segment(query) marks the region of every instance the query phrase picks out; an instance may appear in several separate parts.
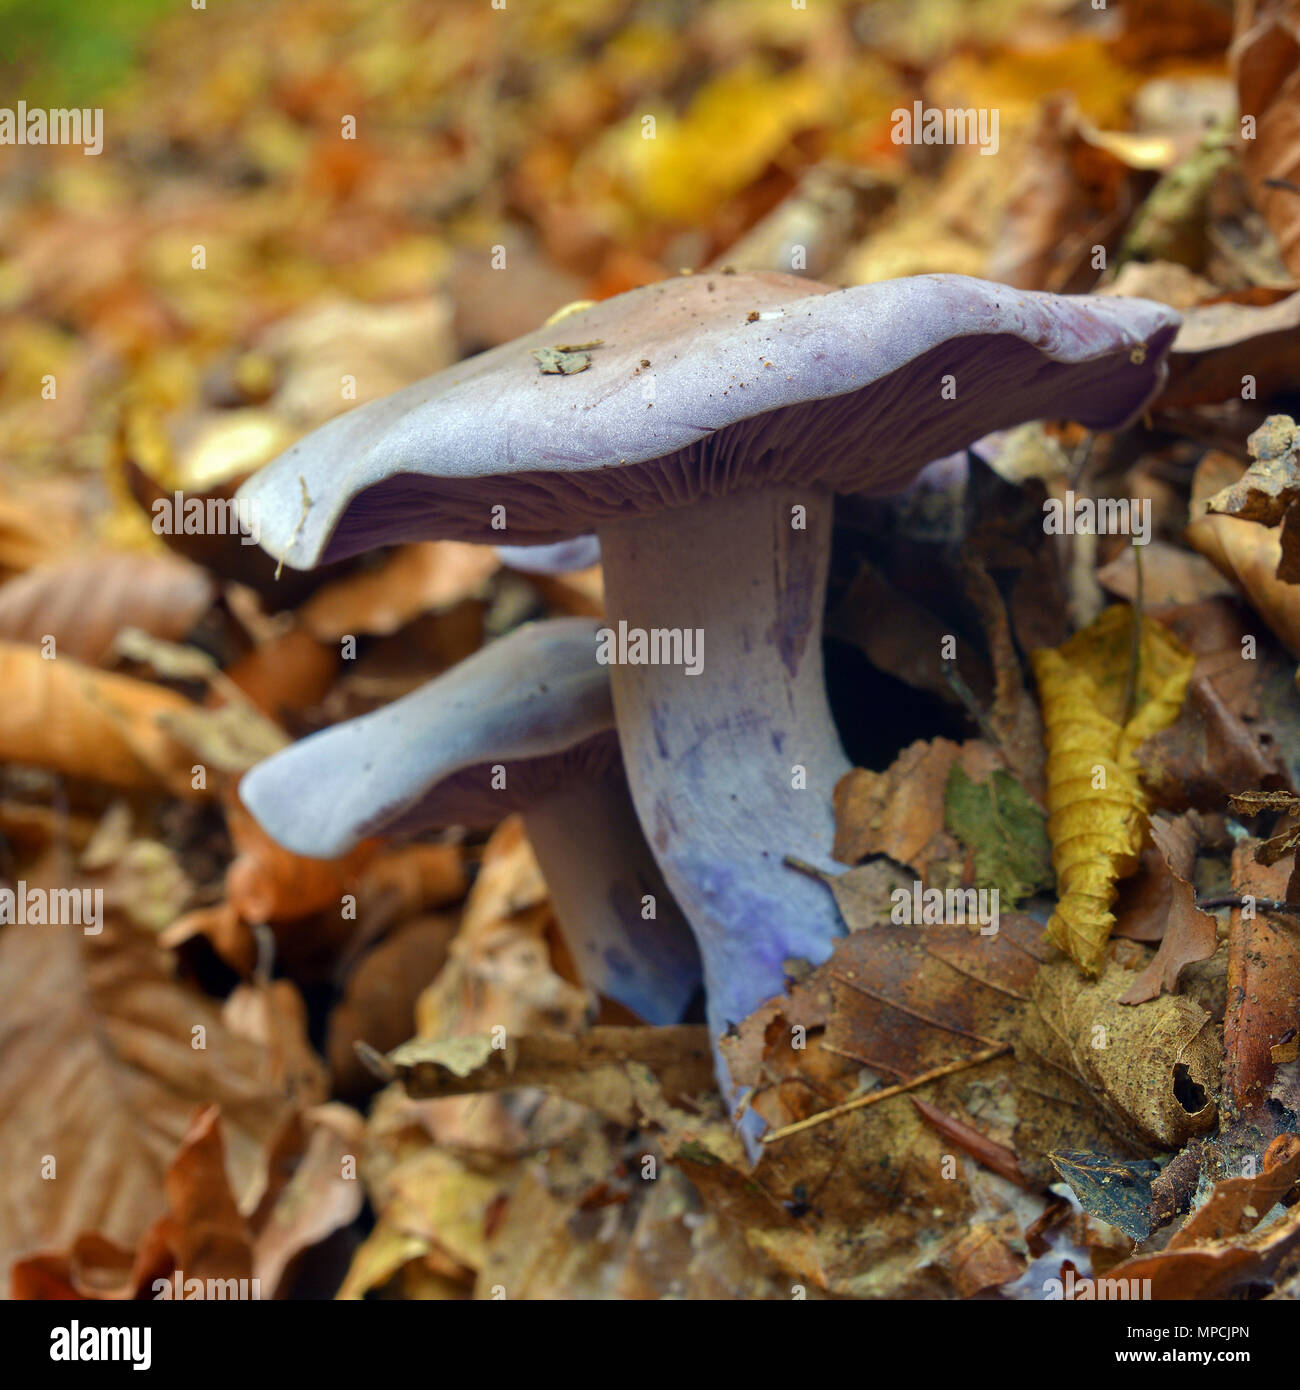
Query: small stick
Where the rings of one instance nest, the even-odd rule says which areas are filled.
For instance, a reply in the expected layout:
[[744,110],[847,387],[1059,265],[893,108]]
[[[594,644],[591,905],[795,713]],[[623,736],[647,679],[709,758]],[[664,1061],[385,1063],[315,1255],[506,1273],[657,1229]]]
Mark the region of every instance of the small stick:
[[1093,445],[1094,435],[1090,432],[1076,452],[1075,458],[1071,461],[1069,477],[1067,487],[1073,491],[1081,480],[1090,457]]
[[871,1092],[802,1120],[780,1128],[761,1137],[762,1144],[769,1144],[896,1095],[902,1094],[933,1081],[1010,1052],[1012,1045],[1003,1043],[984,1049],[964,1059],[944,1065],[901,1083]]
[[1143,610],[1143,572],[1140,547],[1132,545],[1136,573],[1135,594],[1132,606],[1132,632],[1129,669],[1126,681],[1122,726],[1126,726],[1132,716],[1140,679],[1140,645]]
[[[1201,910],[1211,910],[1224,907],[1238,909],[1245,907],[1245,896],[1230,894],[1196,900],[1195,907]],[[1290,903],[1275,899],[1253,898],[1254,908],[1264,911],[1284,913],[1300,913],[1300,903]]]
[[1002,742],[993,728],[987,716],[980,708],[977,700],[952,660],[946,659],[941,662],[942,674],[967,711],[976,723],[986,741],[990,743],[995,749],[1002,750]]

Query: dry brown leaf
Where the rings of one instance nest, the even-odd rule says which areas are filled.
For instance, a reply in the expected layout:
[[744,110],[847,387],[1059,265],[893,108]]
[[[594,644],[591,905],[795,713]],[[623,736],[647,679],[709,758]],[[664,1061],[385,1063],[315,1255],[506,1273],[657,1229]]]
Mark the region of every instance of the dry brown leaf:
[[[1230,788],[1259,784],[1284,777],[1277,749],[1261,742],[1261,732],[1243,720],[1223,699],[1216,684],[1206,672],[1212,665],[1198,658],[1183,708],[1176,722],[1144,743],[1137,754],[1143,784],[1155,804],[1172,811],[1221,809]],[[1254,666],[1241,660],[1239,647],[1236,658],[1238,664]]]
[[337,672],[340,658],[338,650],[319,641],[297,626],[258,645],[226,669],[226,676],[264,715],[281,722],[287,714],[297,714],[321,702],[329,692]]
[[118,633],[124,627],[138,627],[160,638],[178,641],[186,636],[211,605],[216,589],[209,577],[196,567],[175,559],[129,554],[110,554],[39,566],[0,586],[0,640],[41,644],[53,637],[55,651],[91,665],[100,664],[110,653]]
[[1168,1249],[1182,1249],[1202,1241],[1215,1241],[1243,1234],[1269,1213],[1276,1203],[1286,1198],[1300,1177],[1300,1137],[1293,1133],[1277,1135],[1265,1151],[1259,1172],[1253,1175],[1225,1179],[1217,1183],[1205,1202],[1199,1206],[1169,1241]]
[[1254,117],[1256,124],[1254,138],[1243,142],[1242,160],[1251,183],[1253,199],[1265,216],[1276,237],[1282,258],[1294,276],[1300,277],[1300,153],[1300,7],[1295,0],[1252,0],[1241,8],[1238,31],[1231,50],[1242,114]]
[[[1039,924],[1021,913],[1002,913],[999,934],[985,937],[957,928],[874,927],[854,932],[838,944],[830,960],[751,1016],[721,1044],[734,1080],[754,1087],[753,1107],[771,1126],[752,1178],[701,1116],[683,1120],[660,1114],[666,1143],[711,1205],[745,1224],[752,1243],[802,1282],[848,1297],[952,1297],[961,1281],[962,1257],[955,1253],[968,1228],[993,1213],[991,1193],[1003,1183],[973,1161],[964,1162],[957,1181],[950,1181],[953,1140],[923,1119],[909,1099],[918,1094],[1004,1149],[1010,1144],[1010,1056],[989,1057],[990,1048],[1008,1047],[1020,1025],[1021,1009],[1043,955]],[[925,1077],[940,1067],[948,1072],[913,1091],[836,1113],[833,1107],[869,1097],[880,1085]]]
[[[372,1203],[381,1214],[375,1229],[358,1251],[338,1296],[341,1300],[360,1297],[372,1284],[373,1247],[389,1245],[398,1233],[403,1242],[418,1241],[421,1256],[437,1250],[450,1264],[447,1274],[460,1270],[469,1275],[484,1267],[488,1220],[501,1195],[501,1183],[492,1177],[475,1171],[453,1154],[429,1147],[369,1181]],[[412,1255],[403,1252],[402,1264]]]
[[710,1094],[714,1086],[708,1030],[703,1026],[681,1025],[672,1027],[598,1026],[579,1034],[547,1033],[461,1036],[441,1039],[416,1038],[391,1052],[387,1059],[409,1095],[417,1099],[443,1098],[527,1086],[540,1086],[630,1126],[639,1119],[638,1091],[650,1079],[669,1103]]
[[1184,535],[1191,546],[1206,557],[1239,588],[1267,626],[1293,656],[1300,657],[1300,587],[1276,578],[1283,553],[1279,532],[1252,523],[1218,515],[1205,515],[1192,520]]
[[[212,1001],[173,980],[169,958],[150,939],[111,920],[97,937],[66,926],[10,924],[0,934],[0,985],[7,993],[0,1011],[0,1161],[12,1184],[0,1235],[0,1266],[29,1251],[66,1248],[84,1231],[94,1231],[121,1245],[132,1246],[163,1210],[163,1175],[183,1138],[195,1106],[216,1100],[222,1108],[232,1189],[243,1209],[251,1210],[266,1184],[267,1147],[289,1112],[289,1101],[273,1084],[264,1051],[229,1032]],[[58,1165],[52,1180],[46,1180],[48,1156]]]
[[[1141,548],[1143,602],[1148,611],[1171,605],[1189,604],[1234,591],[1231,584],[1205,557],[1156,539]],[[1097,571],[1097,578],[1109,593],[1127,602],[1134,602],[1137,594],[1137,571],[1134,547],[1126,547],[1117,557]]]
[[1175,821],[1153,818],[1150,824],[1150,835],[1164,865],[1169,883],[1169,906],[1157,953],[1120,1000],[1121,1004],[1138,1005],[1155,998],[1162,992],[1174,994],[1183,968],[1212,956],[1217,948],[1217,925],[1212,915],[1195,907],[1195,887],[1188,879],[1193,872],[1197,834],[1190,817],[1184,816]]
[[229,902],[248,923],[273,922],[303,917],[321,909],[334,908],[342,913],[344,894],[354,893],[361,872],[382,846],[380,840],[365,840],[343,858],[332,860],[313,859],[293,854],[271,840],[241,806],[231,801],[226,806],[227,821],[237,854],[226,872],[225,888]]
[[205,938],[219,957],[241,977],[250,977],[258,961],[259,952],[257,941],[249,925],[231,904],[223,903],[210,908],[198,908],[181,916],[158,935],[159,945],[170,950],[178,950],[188,941],[198,937]]
[[[1296,1084],[1297,1063],[1280,1061],[1273,1056],[1274,1047],[1293,1038],[1300,1023],[1296,1002],[1300,997],[1300,944],[1296,940],[1295,917],[1254,909],[1249,917],[1241,907],[1231,912],[1228,963],[1229,1007],[1224,1022],[1225,1067],[1224,1072],[1225,1111],[1228,1118],[1256,1125],[1265,1136],[1273,1136],[1281,1123],[1274,1100],[1291,1109],[1300,1099],[1300,1089]],[[1235,891],[1254,898],[1286,900],[1294,865],[1285,861],[1266,866],[1255,861],[1253,844],[1245,842],[1234,850],[1232,876]]]
[[45,660],[39,649],[15,643],[0,643],[0,684],[8,694],[0,718],[0,761],[33,764],[70,777],[80,777],[128,789],[167,790],[186,799],[204,798],[209,792],[193,785],[193,755],[165,726],[166,719],[183,719],[201,710],[183,697],[167,689],[126,676],[93,670],[68,658]]
[[[1269,1284],[1282,1262],[1292,1254],[1300,1240],[1300,1204],[1296,1204],[1275,1221],[1259,1225],[1247,1235],[1231,1234],[1218,1239],[1198,1239],[1151,1254],[1138,1255],[1109,1269],[1108,1278],[1126,1280],[1145,1298],[1165,1300],[1201,1300],[1224,1299],[1250,1285]],[[1218,1185],[1211,1199],[1210,1219],[1217,1219],[1225,1207],[1236,1209],[1244,1189],[1241,1184],[1258,1185],[1262,1197],[1276,1188],[1277,1180],[1271,1170],[1254,1179],[1232,1179]],[[1275,1165],[1284,1167],[1283,1181],[1294,1161],[1292,1149],[1271,1150]],[[1265,1215],[1264,1209],[1254,1208],[1257,1218]],[[1187,1223],[1192,1227],[1199,1213]]]
[[83,1236],[73,1244],[70,1256],[43,1255],[19,1263],[12,1272],[16,1297],[47,1297],[62,1283],[62,1296],[88,1298],[185,1297],[186,1280],[204,1281],[190,1287],[190,1297],[208,1297],[206,1280],[234,1281],[229,1297],[253,1297],[251,1253],[247,1228],[230,1188],[223,1149],[219,1106],[203,1105],[195,1113],[162,1180],[167,1210],[142,1236],[133,1256],[94,1235]]
[[8,574],[20,574],[38,565],[56,563],[65,556],[74,543],[74,530],[63,518],[59,509],[0,497],[0,570]]
[[1112,242],[1125,214],[1139,198],[1139,181],[1126,161],[1089,132],[1070,96],[1048,97],[1041,105],[1038,123],[1022,158],[1017,161],[1009,198],[985,272],[989,278],[1022,288],[1066,292],[1090,288],[1096,271],[1091,265],[1094,247]]
[[274,412],[303,432],[356,405],[387,395],[450,364],[455,359],[450,302],[441,292],[394,304],[369,304],[338,298],[319,300],[275,323],[260,337],[258,348],[274,360],[280,370],[281,384],[271,402]]
[[347,635],[391,635],[424,613],[446,610],[463,601],[481,597],[490,578],[501,566],[493,547],[450,541],[431,541],[397,547],[376,566],[337,581],[317,592],[298,612],[304,628],[320,642],[334,642]]
[[329,1091],[328,1070],[308,1041],[308,1019],[306,1005],[296,985],[288,979],[258,980],[251,983],[241,983],[226,997],[221,1010],[222,1020],[233,1034],[254,1044],[262,1052],[267,1076],[278,1091],[300,1107],[323,1103]]
[[343,997],[330,1014],[326,1051],[337,1095],[363,1096],[376,1087],[376,1079],[357,1059],[353,1045],[360,1041],[381,1052],[388,1052],[413,1035],[416,999],[443,966],[458,922],[451,914],[434,914],[407,921],[362,958],[348,974]]
[[[476,1035],[500,1026],[510,1038],[556,1029],[577,1032],[587,1023],[594,1002],[575,980],[559,974],[551,943],[559,941],[544,882],[518,816],[510,816],[500,824],[489,839],[446,966],[420,996],[416,1006],[416,1032],[418,1039],[443,1040]],[[577,1108],[550,1098],[538,1109],[535,1092],[521,1091],[505,1095],[415,1102],[419,1125],[444,1146],[510,1153],[525,1143],[528,1136],[569,1125]]]
[[[1033,1129],[1050,1133],[1032,1140],[1038,1152],[1071,1147],[1147,1153],[1173,1150],[1214,1126],[1223,1049],[1208,1014],[1190,999],[1166,994],[1137,1009],[1120,1002],[1134,980],[1131,972],[1112,960],[1096,981],[1084,980],[1068,961],[1044,966],[1033,985],[1033,1004],[1017,1046],[1017,1055],[1033,1063],[1021,1079],[1024,1087],[1041,1096],[1057,1114],[1036,1114]],[[1074,1143],[1071,1111],[1091,1128],[1092,1142]],[[1052,1125],[1060,1137],[1049,1138]]]
[[528,574],[522,576],[538,593],[552,613],[563,615],[601,617],[605,616],[603,574],[600,564],[586,569],[558,575]]
[[337,1102],[309,1109],[302,1121],[306,1131],[292,1176],[279,1191],[269,1192],[254,1217],[253,1270],[266,1297],[280,1291],[295,1260],[302,1252],[358,1218],[364,1203],[364,1190],[356,1169],[364,1138],[364,1123],[358,1113]]
[[1298,389],[1300,378],[1300,292],[1265,307],[1219,302],[1185,310],[1182,325],[1168,357],[1169,379],[1154,404],[1157,409],[1177,409],[1195,405],[1241,400],[1248,385],[1252,390],[1251,399],[1264,400]]
[[959,745],[943,738],[928,742],[918,742],[905,749],[885,773],[854,768],[842,778],[835,789],[836,837],[833,855],[840,863],[855,864],[872,855],[884,854],[915,869],[924,881],[943,861],[961,861],[964,853],[956,840],[945,828],[945,789],[953,766],[959,764],[973,782],[982,782],[1003,764],[997,754],[988,744],[972,740]]
[[1300,496],[1300,436],[1295,423],[1288,415],[1271,415],[1248,437],[1247,446],[1252,462],[1240,478],[1207,500],[1206,506],[1209,514],[1226,515],[1272,527],[1281,524],[1289,509]]
[[38,1255],[19,1262],[12,1273],[16,1298],[148,1299],[276,1298],[297,1255],[356,1218],[365,1198],[360,1180],[348,1174],[364,1131],[360,1117],[340,1104],[319,1107],[286,1125],[276,1140],[274,1178],[256,1212],[243,1216],[232,1195],[224,1156],[218,1106],[207,1106],[197,1111],[165,1176],[167,1211],[144,1235],[133,1254],[96,1234],[81,1235],[66,1254]]
[[[835,609],[827,616],[826,635],[857,647],[877,669],[950,702],[957,699],[945,674],[940,655],[949,626],[919,603],[894,587],[880,568],[866,560]],[[962,643],[956,666],[970,688],[982,695],[992,689],[992,675],[969,643]]]

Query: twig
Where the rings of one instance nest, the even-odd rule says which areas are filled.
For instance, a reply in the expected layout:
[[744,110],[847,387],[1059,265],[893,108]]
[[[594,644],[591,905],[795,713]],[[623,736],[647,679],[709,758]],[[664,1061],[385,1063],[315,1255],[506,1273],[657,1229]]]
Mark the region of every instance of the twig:
[[1074,491],[1081,480],[1089,460],[1095,435],[1089,433],[1071,461],[1067,486],[1069,490]]
[[1132,631],[1129,668],[1127,676],[1121,725],[1126,727],[1132,716],[1140,679],[1140,647],[1144,592],[1143,587],[1143,572],[1140,547],[1133,543],[1131,547],[1134,555],[1136,577],[1134,599],[1132,605]]
[[[1195,907],[1200,910],[1211,910],[1225,907],[1239,909],[1245,906],[1246,896],[1230,894],[1196,900]],[[1252,898],[1254,908],[1263,911],[1300,914],[1300,903],[1289,903],[1281,900],[1261,898]]]
[[976,723],[986,741],[1000,751],[1003,747],[1002,742],[964,679],[951,659],[943,659],[941,663],[942,674],[967,711]]
[[837,1106],[771,1132],[762,1137],[762,1144],[769,1144],[896,1095],[902,1094],[933,1081],[1010,1052],[1011,1044],[998,1044],[955,1062],[939,1067],[898,1084],[873,1091]]

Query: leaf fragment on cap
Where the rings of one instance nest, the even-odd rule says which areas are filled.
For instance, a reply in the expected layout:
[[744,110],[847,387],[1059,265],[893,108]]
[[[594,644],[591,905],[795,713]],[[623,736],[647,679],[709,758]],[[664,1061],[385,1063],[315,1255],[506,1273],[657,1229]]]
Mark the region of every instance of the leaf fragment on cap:
[[575,374],[585,370],[592,364],[590,354],[584,351],[568,351],[561,348],[544,347],[532,349],[532,354],[538,362],[540,373],[567,375]]

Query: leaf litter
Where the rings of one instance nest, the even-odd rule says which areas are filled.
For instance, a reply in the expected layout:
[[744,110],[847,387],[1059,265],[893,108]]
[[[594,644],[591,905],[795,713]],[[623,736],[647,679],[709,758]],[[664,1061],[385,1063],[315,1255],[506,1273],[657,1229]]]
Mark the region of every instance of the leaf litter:
[[[16,1297],[146,1297],[155,1278],[260,1279],[264,1298],[315,1286],[341,1298],[789,1298],[1033,1297],[1066,1266],[1150,1281],[1156,1298],[1300,1291],[1297,826],[1300,618],[1295,429],[1297,282],[1295,4],[1268,4],[1231,54],[1221,6],[1180,27],[1135,4],[1104,35],[1056,6],[1038,6],[1030,44],[1005,15],[977,29],[957,5],[928,27],[883,10],[869,50],[832,5],[776,31],[760,10],[623,24],[604,11],[523,14],[505,44],[480,5],[360,7],[345,37],[321,0],[205,18],[203,82],[193,81],[193,33],[174,15],[142,51],[135,93],[105,97],[128,139],[98,160],[0,161],[5,463],[0,471],[1,885],[102,889],[103,932],[0,919],[3,1165],[13,1184],[0,1232]],[[1022,288],[1148,294],[1184,312],[1167,380],[1142,421],[1110,438],[1052,420],[978,446],[940,500],[842,499],[826,644],[835,716],[856,765],[835,790],[835,868],[800,865],[829,883],[847,932],[824,964],[791,963],[789,986],[721,1044],[767,1134],[755,1166],[721,1106],[702,1025],[649,1029],[583,988],[520,823],[413,845],[367,842],[339,861],[305,860],[267,841],[237,803],[238,774],[271,749],[396,698],[525,618],[602,609],[599,575],[511,578],[486,548],[421,542],[312,575],[283,572],[235,531],[153,527],[161,505],[215,516],[243,477],[318,423],[549,320],[558,308],[693,269],[789,270],[792,245],[832,284],[936,270],[985,275]],[[951,106],[999,106],[1011,181],[973,150],[896,145],[890,112],[912,100],[912,74]],[[1149,545],[1115,534],[1046,535],[1042,505],[1068,489],[1094,502],[1140,496],[1152,504]],[[588,371],[601,342],[558,343],[537,352],[539,375]],[[371,105],[364,142],[340,142],[334,111],[356,83]],[[184,194],[163,196],[159,170],[184,152]],[[1234,89],[1259,138],[1228,136]],[[662,107],[655,141],[627,112]]]

